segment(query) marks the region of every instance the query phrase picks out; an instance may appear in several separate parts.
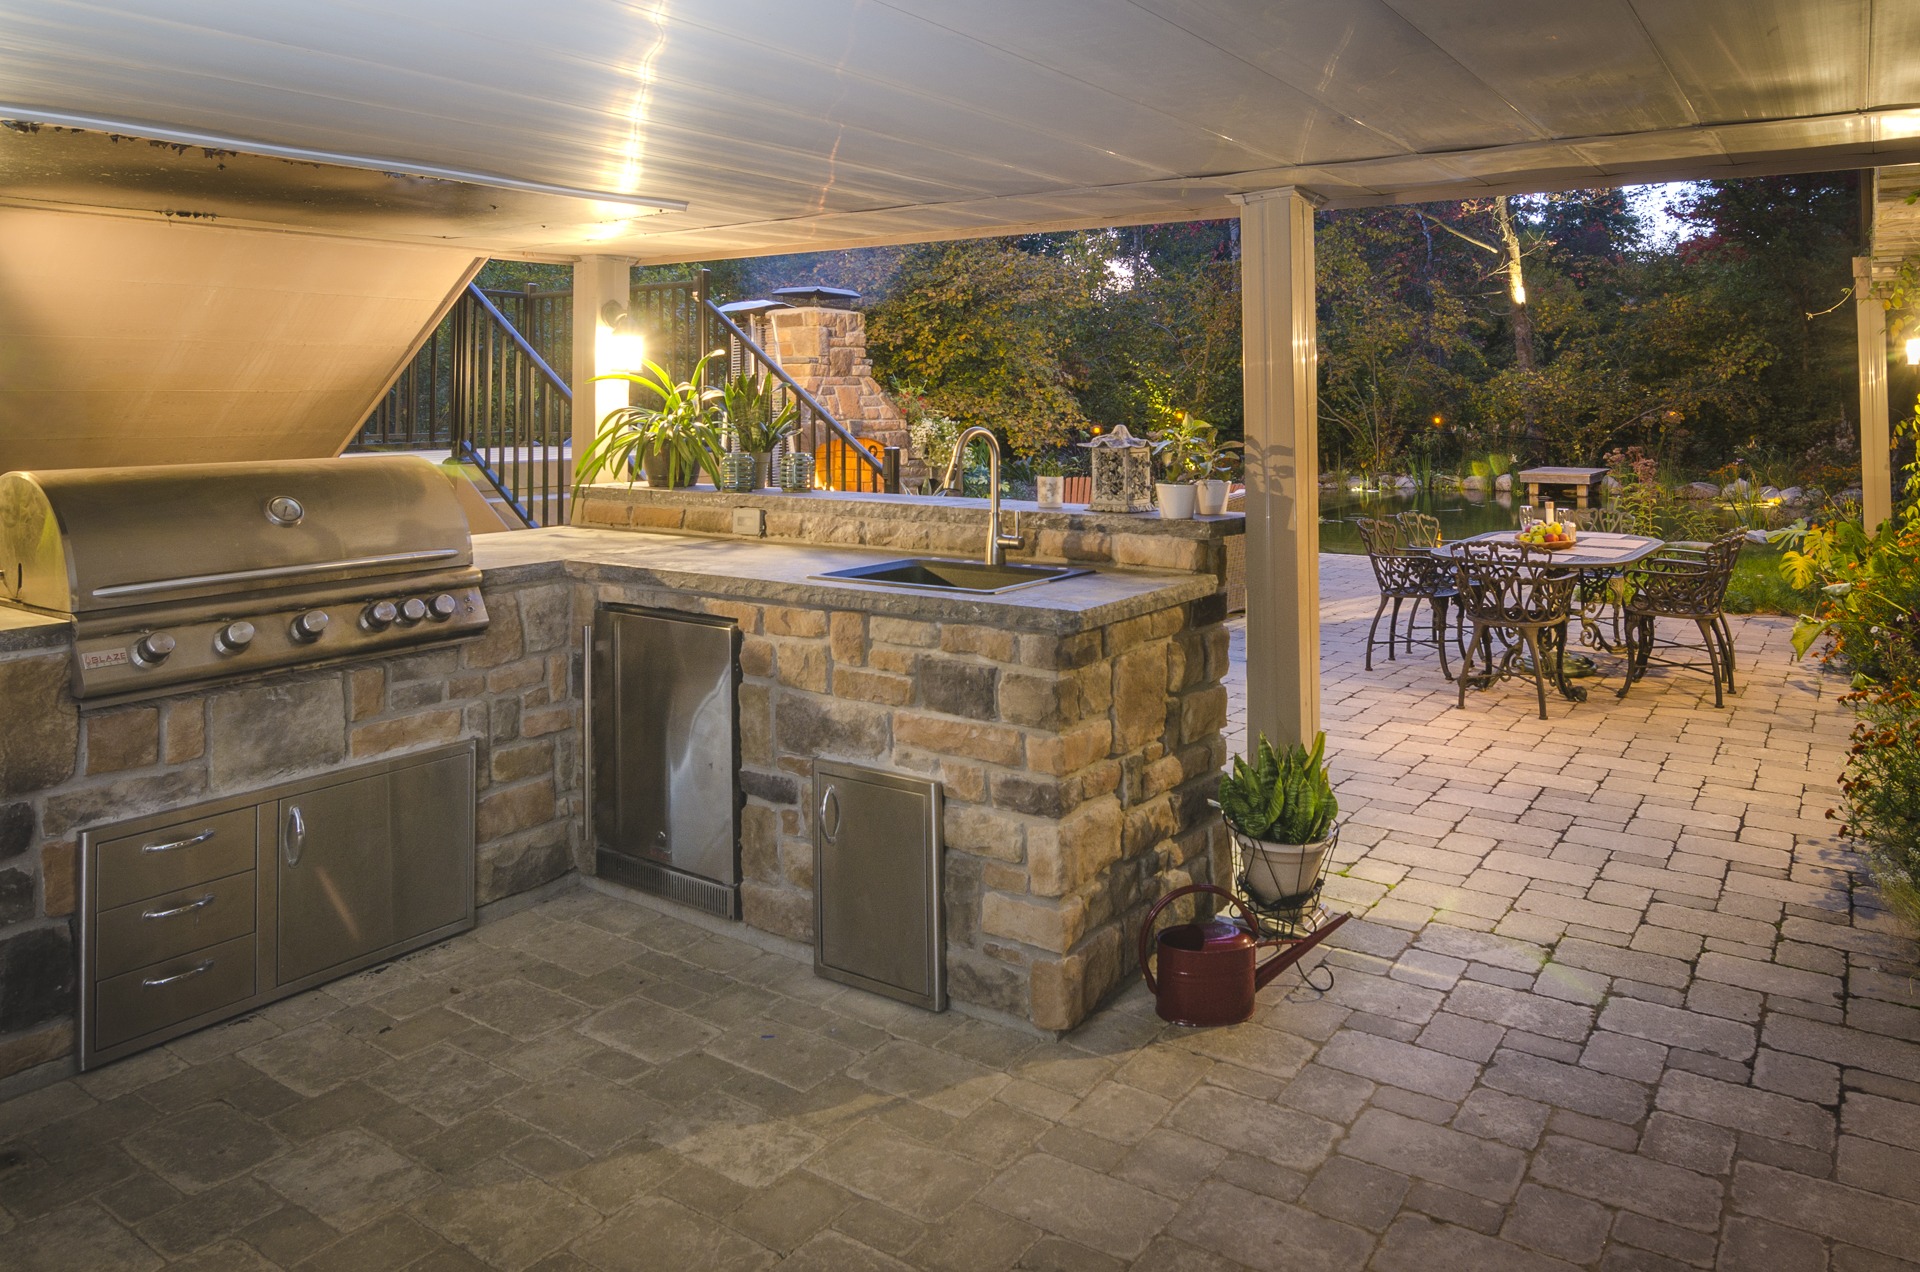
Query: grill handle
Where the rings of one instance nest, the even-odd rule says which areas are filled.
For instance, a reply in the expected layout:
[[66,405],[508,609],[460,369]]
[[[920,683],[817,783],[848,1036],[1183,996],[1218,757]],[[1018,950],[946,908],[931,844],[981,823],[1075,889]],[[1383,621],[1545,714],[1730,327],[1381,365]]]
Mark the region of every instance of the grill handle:
[[280,580],[291,580],[335,572],[363,572],[382,567],[406,566],[414,567],[461,556],[460,549],[449,548],[387,554],[375,556],[215,573],[110,585],[94,588],[91,595],[98,599],[139,596],[186,588]]

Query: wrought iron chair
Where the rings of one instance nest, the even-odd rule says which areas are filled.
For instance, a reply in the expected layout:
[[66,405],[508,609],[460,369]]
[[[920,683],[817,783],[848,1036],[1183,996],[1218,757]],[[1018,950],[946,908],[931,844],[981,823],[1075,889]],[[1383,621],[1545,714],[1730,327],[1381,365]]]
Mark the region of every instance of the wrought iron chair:
[[[1552,681],[1562,694],[1575,702],[1585,698],[1585,691],[1569,686],[1563,670],[1570,609],[1578,579],[1575,573],[1555,567],[1550,553],[1516,543],[1469,541],[1452,547],[1460,603],[1474,630],[1464,652],[1456,707],[1464,708],[1467,687],[1483,688],[1514,675],[1513,661],[1523,651],[1528,655],[1537,693],[1540,718],[1546,719],[1547,659],[1552,658]],[[1477,678],[1471,674],[1476,649],[1487,667]],[[1493,651],[1493,637],[1499,633],[1506,647],[1497,661]]]
[[1432,619],[1432,643],[1436,647],[1444,676],[1451,681],[1453,675],[1446,652],[1446,610],[1456,596],[1443,563],[1423,548],[1410,545],[1402,524],[1389,519],[1355,518],[1356,523],[1380,590],[1380,603],[1369,630],[1364,667],[1370,671],[1379,622],[1391,603],[1387,649],[1389,661],[1396,660],[1395,648],[1400,639],[1400,616],[1402,604],[1411,601],[1404,640],[1409,653],[1416,641],[1412,633],[1420,602],[1427,601]]
[[[1713,680],[1716,708],[1724,706],[1724,693],[1735,691],[1733,642],[1723,611],[1725,594],[1746,536],[1744,530],[1734,530],[1701,547],[1669,547],[1626,571],[1627,598],[1624,607],[1628,653],[1627,677],[1617,693],[1622,699],[1652,663],[1709,672]],[[1655,648],[1692,648],[1691,643],[1655,640],[1656,620],[1664,617],[1694,622],[1709,663],[1703,669],[1699,663],[1653,657]]]
[[[1626,590],[1624,582],[1625,569],[1590,569],[1582,570],[1576,596],[1576,608],[1583,617],[1583,643],[1615,653],[1624,644],[1623,609]],[[1638,518],[1624,509],[1606,507],[1562,511],[1562,520],[1571,522],[1581,531],[1638,535],[1643,533]],[[1613,633],[1612,646],[1607,646],[1599,631],[1600,624],[1611,622]]]

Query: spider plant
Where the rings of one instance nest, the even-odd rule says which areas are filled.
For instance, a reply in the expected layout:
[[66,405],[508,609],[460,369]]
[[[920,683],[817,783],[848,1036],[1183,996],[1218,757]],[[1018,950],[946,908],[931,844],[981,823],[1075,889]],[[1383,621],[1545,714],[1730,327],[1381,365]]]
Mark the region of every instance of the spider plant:
[[636,466],[646,471],[650,484],[665,486],[692,485],[702,467],[718,472],[720,457],[725,453],[720,422],[724,415],[723,391],[704,386],[707,363],[724,352],[718,349],[700,358],[688,380],[675,381],[667,370],[649,359],[639,372],[619,372],[593,377],[597,380],[620,380],[639,386],[657,398],[656,405],[624,406],[607,413],[593,442],[576,461],[576,490],[604,472],[626,472],[630,481]]

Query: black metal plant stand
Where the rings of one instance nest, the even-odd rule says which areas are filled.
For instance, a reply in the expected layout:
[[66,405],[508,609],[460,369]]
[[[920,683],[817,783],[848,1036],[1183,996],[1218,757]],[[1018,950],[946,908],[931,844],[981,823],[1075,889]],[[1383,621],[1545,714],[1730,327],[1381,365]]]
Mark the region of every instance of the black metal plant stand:
[[[1322,903],[1325,880],[1339,843],[1339,825],[1333,827],[1311,888],[1269,903],[1260,901],[1249,884],[1247,870],[1252,850],[1249,839],[1228,824],[1227,828],[1232,844],[1232,867],[1236,891],[1256,924],[1256,938],[1296,943],[1289,955],[1295,960],[1334,931],[1351,917],[1351,913],[1330,914]],[[1333,987],[1333,967],[1323,962],[1311,968],[1301,966],[1302,981],[1310,988],[1323,995]],[[1324,984],[1315,979],[1315,973],[1325,973]]]

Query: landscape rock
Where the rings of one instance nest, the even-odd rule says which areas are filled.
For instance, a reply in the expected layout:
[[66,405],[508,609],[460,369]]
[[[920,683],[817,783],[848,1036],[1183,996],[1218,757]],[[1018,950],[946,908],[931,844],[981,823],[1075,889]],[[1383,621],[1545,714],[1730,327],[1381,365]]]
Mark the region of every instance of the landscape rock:
[[1510,473],[1503,473],[1494,478],[1494,490],[1501,492],[1510,492],[1514,486],[1514,476]]

